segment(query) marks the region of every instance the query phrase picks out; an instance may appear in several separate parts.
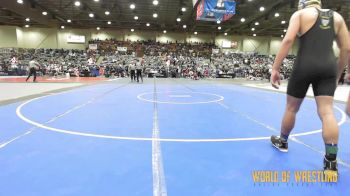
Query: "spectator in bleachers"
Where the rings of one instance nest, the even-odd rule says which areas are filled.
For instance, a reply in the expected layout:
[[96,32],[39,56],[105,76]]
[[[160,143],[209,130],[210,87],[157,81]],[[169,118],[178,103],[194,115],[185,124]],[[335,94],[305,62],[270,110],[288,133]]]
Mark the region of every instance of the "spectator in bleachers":
[[[26,72],[30,58],[35,55],[38,56],[37,60],[41,65],[40,70],[43,75],[57,75],[68,73],[72,76],[96,76],[103,75],[107,77],[120,77],[127,76],[130,72],[130,67],[135,58],[131,53],[141,49],[144,51],[143,66],[142,74],[149,75],[155,74],[159,77],[191,77],[190,74],[199,78],[206,77],[236,77],[245,78],[251,80],[263,80],[269,78],[270,73],[269,70],[273,60],[273,56],[260,55],[256,53],[236,53],[212,54],[212,49],[215,48],[215,44],[199,43],[161,43],[153,41],[142,41],[134,42],[109,39],[104,41],[98,40],[92,40],[89,42],[98,44],[99,50],[74,50],[52,49],[22,49],[17,52],[18,60],[18,72],[22,70]],[[0,54],[0,64],[2,72],[10,74],[14,73],[11,67],[10,56],[4,56]],[[294,60],[294,57],[289,57],[284,62],[283,70],[281,72],[288,80]],[[97,65],[96,60],[102,54],[102,62]],[[117,51],[117,47],[125,47],[127,51]]]

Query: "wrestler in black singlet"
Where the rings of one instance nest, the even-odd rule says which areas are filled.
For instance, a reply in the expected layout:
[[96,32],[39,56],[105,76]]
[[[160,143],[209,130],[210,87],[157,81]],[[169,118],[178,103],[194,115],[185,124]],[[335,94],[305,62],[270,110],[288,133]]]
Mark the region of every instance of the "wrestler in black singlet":
[[312,85],[315,96],[333,96],[336,88],[337,82],[336,80],[337,74],[336,58],[333,49],[333,43],[336,37],[334,26],[333,10],[324,11],[317,9],[319,14],[316,22],[310,30],[300,37],[298,54],[296,59],[294,65],[290,80],[288,85],[287,94],[297,98],[304,98],[310,84]]

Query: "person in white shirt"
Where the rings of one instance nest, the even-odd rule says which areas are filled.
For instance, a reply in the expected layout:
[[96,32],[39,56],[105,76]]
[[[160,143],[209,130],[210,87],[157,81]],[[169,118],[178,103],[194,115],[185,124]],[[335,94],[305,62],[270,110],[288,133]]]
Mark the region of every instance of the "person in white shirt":
[[29,63],[29,74],[26,80],[26,83],[33,74],[34,77],[33,82],[36,82],[36,71],[40,65],[38,62],[37,63],[33,57],[32,59]]
[[88,60],[88,65],[94,65],[95,63],[94,59],[92,58],[94,57],[90,57]]
[[12,70],[13,69],[17,68],[18,64],[18,62],[16,56],[13,56],[10,61],[11,65]]
[[131,80],[131,82],[135,81],[135,73],[136,67],[134,62],[133,62],[129,65]]
[[10,62],[11,64],[11,68],[16,75],[20,75],[18,73],[18,62],[16,56],[15,55],[11,58]]

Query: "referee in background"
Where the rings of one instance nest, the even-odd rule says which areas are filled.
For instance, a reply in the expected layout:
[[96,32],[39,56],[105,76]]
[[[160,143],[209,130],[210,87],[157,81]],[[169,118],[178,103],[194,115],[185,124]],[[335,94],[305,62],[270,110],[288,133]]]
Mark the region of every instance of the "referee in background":
[[130,67],[129,65],[131,80],[131,82],[135,81],[135,72],[136,68],[134,62],[131,62]]
[[143,79],[142,74],[143,66],[141,60],[138,60],[137,64],[136,65],[136,70],[137,78],[137,82],[139,82],[139,78],[141,78],[141,82],[143,83]]
[[36,82],[36,70],[39,68],[40,64],[36,61],[35,60],[34,56],[29,63],[29,74],[26,80],[26,83],[32,75],[34,76],[33,81],[34,82]]

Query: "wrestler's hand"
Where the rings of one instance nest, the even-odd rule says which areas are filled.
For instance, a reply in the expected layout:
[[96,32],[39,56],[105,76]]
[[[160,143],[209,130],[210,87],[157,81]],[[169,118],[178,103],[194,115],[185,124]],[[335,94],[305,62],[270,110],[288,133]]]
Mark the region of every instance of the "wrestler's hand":
[[274,88],[279,89],[280,83],[280,72],[276,70],[273,69],[271,75],[271,80],[270,78],[271,83]]

